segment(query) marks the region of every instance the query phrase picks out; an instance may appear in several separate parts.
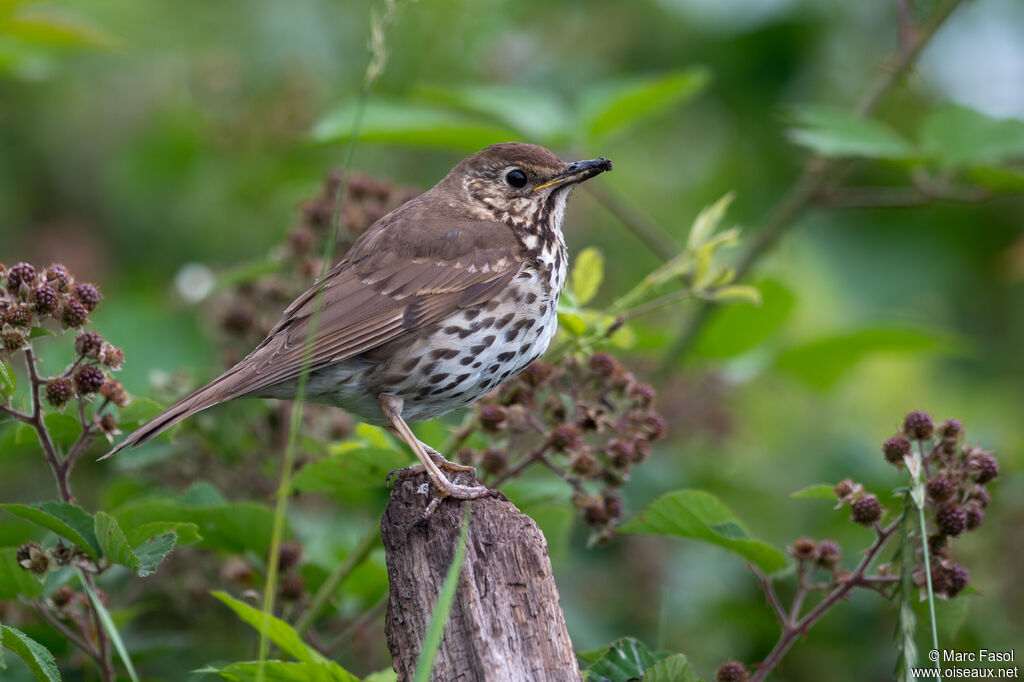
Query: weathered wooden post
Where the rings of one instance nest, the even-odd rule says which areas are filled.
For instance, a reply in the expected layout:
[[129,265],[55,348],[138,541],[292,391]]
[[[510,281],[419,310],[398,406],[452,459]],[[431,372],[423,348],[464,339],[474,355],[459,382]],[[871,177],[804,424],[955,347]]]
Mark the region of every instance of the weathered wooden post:
[[[522,513],[503,496],[473,500],[467,546],[455,598],[435,662],[431,679],[437,682],[579,682],[581,675],[561,610],[544,537],[532,519]],[[459,539],[465,502],[444,500],[426,523],[417,524],[432,490],[424,474],[396,484],[381,524],[390,589],[385,630],[399,682],[412,679],[424,635]],[[459,482],[479,486],[467,474]]]

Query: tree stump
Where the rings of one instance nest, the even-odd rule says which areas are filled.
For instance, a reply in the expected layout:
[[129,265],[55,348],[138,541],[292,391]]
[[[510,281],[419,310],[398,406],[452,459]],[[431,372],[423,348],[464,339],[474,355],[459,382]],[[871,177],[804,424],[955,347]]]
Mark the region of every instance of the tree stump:
[[[535,523],[502,495],[474,500],[466,550],[453,604],[430,679],[439,682],[580,682],[581,675],[561,610],[545,540]],[[417,524],[433,491],[425,474],[399,481],[394,488],[381,525],[390,588],[386,621],[387,638],[399,682],[412,680],[427,626],[458,543],[466,501],[444,500],[425,523]],[[466,474],[458,474],[458,483],[481,485]]]

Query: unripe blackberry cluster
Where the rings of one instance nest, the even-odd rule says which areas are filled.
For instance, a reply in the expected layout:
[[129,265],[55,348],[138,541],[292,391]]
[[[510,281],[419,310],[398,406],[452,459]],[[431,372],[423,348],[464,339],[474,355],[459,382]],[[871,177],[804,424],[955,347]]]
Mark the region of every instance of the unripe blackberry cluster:
[[[999,474],[999,463],[991,453],[965,443],[965,427],[959,420],[949,419],[936,426],[931,416],[922,411],[913,411],[904,418],[902,431],[886,440],[882,448],[886,459],[895,464],[903,464],[902,455],[897,463],[890,455],[893,443],[898,441],[909,452],[911,447],[918,449],[922,462],[922,474],[925,479],[925,511],[930,526],[928,544],[932,556],[932,581],[935,592],[941,596],[953,597],[967,584],[967,571],[950,559],[951,540],[980,526],[984,520],[984,511],[992,498],[987,487]],[[919,567],[915,575],[920,585],[925,583],[924,570]]]
[[516,468],[530,460],[547,463],[575,490],[574,505],[593,530],[596,542],[608,542],[624,509],[617,490],[629,479],[632,467],[649,457],[652,442],[666,435],[666,421],[653,409],[656,393],[650,385],[640,382],[610,354],[600,352],[578,357],[569,357],[558,363],[534,362],[517,379],[511,380],[477,404],[473,424],[461,434],[464,440],[476,429],[488,435],[488,449],[463,448],[458,455],[460,460],[477,466],[490,475],[489,484],[498,484],[521,470]]
[[[34,344],[49,335],[34,333],[45,330],[56,331],[82,328],[88,321],[89,314],[97,308],[102,298],[96,286],[90,283],[77,282],[62,264],[53,264],[42,270],[28,263],[19,263],[9,268],[0,265],[0,355],[9,356],[32,348]],[[106,400],[118,406],[126,406],[130,399],[121,384],[108,375],[110,371],[120,369],[123,362],[123,352],[104,340],[100,334],[92,330],[81,330],[74,336],[75,359],[61,375],[41,379],[39,388],[43,399],[48,405],[60,409],[75,399],[90,399],[98,393]],[[107,429],[100,429],[110,436],[117,428],[110,425],[111,416],[107,418]]]
[[5,347],[7,335],[12,331],[23,333],[31,328],[43,325],[49,320],[56,320],[63,328],[79,328],[87,322],[89,314],[98,306],[101,296],[94,284],[84,283],[76,284],[65,267],[57,263],[41,271],[30,264],[22,262],[8,268],[0,264],[0,326],[5,336]]
[[16,560],[21,568],[25,570],[41,576],[47,573],[69,565],[81,565],[91,560],[79,547],[58,542],[53,548],[43,549],[37,542],[29,542],[18,547],[16,553]]

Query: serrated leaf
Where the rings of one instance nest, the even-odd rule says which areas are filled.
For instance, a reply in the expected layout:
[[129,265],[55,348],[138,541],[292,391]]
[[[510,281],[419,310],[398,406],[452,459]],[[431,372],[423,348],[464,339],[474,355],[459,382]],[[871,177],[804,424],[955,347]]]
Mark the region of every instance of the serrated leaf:
[[797,127],[790,129],[789,136],[793,141],[827,157],[859,157],[893,159],[912,158],[917,154],[912,144],[889,126],[877,120],[859,117],[848,111],[834,108],[813,106],[796,110]]
[[[490,144],[515,138],[515,133],[510,129],[443,108],[375,97],[366,104],[359,133],[359,140],[370,142],[455,148],[476,151]],[[322,143],[347,141],[353,133],[357,103],[353,101],[344,104],[324,116],[314,127],[311,133],[313,141]]]
[[224,679],[233,682],[255,682],[260,679],[266,682],[359,682],[357,677],[349,673],[335,663],[314,663],[271,661],[264,661],[262,678],[260,676],[260,663],[256,661],[234,663],[223,668],[207,667],[193,672],[217,674]]
[[776,358],[775,368],[791,375],[810,387],[821,389],[826,389],[836,384],[842,376],[865,358],[882,353],[913,353],[952,347],[951,342],[935,333],[917,329],[882,327],[871,327],[817,339],[789,348]]
[[22,596],[35,599],[43,595],[45,588],[44,584],[31,573],[20,566],[16,558],[17,548],[13,547],[0,548],[0,600],[16,599]]
[[761,305],[761,294],[757,287],[750,285],[728,285],[707,293],[708,298],[718,303],[747,303],[756,306]]
[[829,484],[816,484],[804,488],[790,494],[790,498],[801,499],[823,499],[835,502],[836,498],[834,490],[834,486]]
[[660,660],[667,657],[668,653],[660,652],[651,652],[642,642],[632,637],[626,637],[612,643],[587,669],[588,682],[629,682],[641,679],[645,672]]
[[53,655],[43,646],[18,629],[4,625],[0,625],[0,640],[3,646],[18,655],[31,670],[39,682],[59,682],[61,678]]
[[972,109],[960,106],[946,106],[930,112],[922,124],[919,136],[919,143],[924,153],[948,166],[996,164],[1011,158],[1024,155],[1024,121],[1016,119],[994,119]]
[[652,117],[665,113],[691,99],[703,90],[710,80],[710,72],[701,67],[692,67],[660,75],[621,82],[594,86],[584,93],[579,128],[590,142],[622,133]]
[[603,279],[604,271],[604,261],[602,253],[594,247],[587,247],[576,258],[570,279],[571,287],[578,305],[586,305],[596,294]]
[[72,542],[96,561],[101,557],[101,550],[94,529],[94,519],[85,510],[71,503],[51,501],[35,505],[11,504],[0,504],[0,508],[13,515],[52,531]]
[[212,591],[212,595],[231,609],[241,620],[260,632],[265,631],[266,637],[288,655],[300,662],[319,664],[327,663],[328,659],[315,650],[305,644],[295,630],[285,622],[277,618],[234,598],[222,591]]
[[701,490],[680,490],[663,495],[652,502],[637,516],[620,527],[620,532],[629,533],[668,535],[699,540],[725,548],[756,564],[766,573],[772,573],[785,567],[788,561],[782,552],[768,544],[752,538],[744,525],[717,497]]
[[696,675],[686,656],[682,654],[675,654],[659,661],[645,671],[642,678],[642,682],[698,682]]
[[127,567],[141,577],[146,577],[154,573],[161,562],[175,547],[177,536],[173,531],[166,531],[148,538],[135,545],[131,544],[114,517],[102,510],[95,514],[96,534],[105,557],[111,562]]

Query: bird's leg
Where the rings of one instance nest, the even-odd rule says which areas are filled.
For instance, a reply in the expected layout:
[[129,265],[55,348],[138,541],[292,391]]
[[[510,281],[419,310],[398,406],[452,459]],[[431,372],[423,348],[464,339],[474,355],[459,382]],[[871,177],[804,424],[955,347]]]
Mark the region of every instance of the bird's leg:
[[[473,468],[449,462],[434,450],[426,447],[417,439],[401,416],[403,402],[400,398],[382,393],[380,400],[382,412],[391,423],[391,431],[411,448],[422,464],[422,469],[413,467],[398,474],[402,476],[409,475],[425,470],[441,497],[451,496],[457,499],[475,499],[493,494],[491,490],[483,486],[469,486],[453,483],[443,473],[442,468],[453,472],[460,471],[476,472]],[[435,463],[435,455],[440,461]]]

